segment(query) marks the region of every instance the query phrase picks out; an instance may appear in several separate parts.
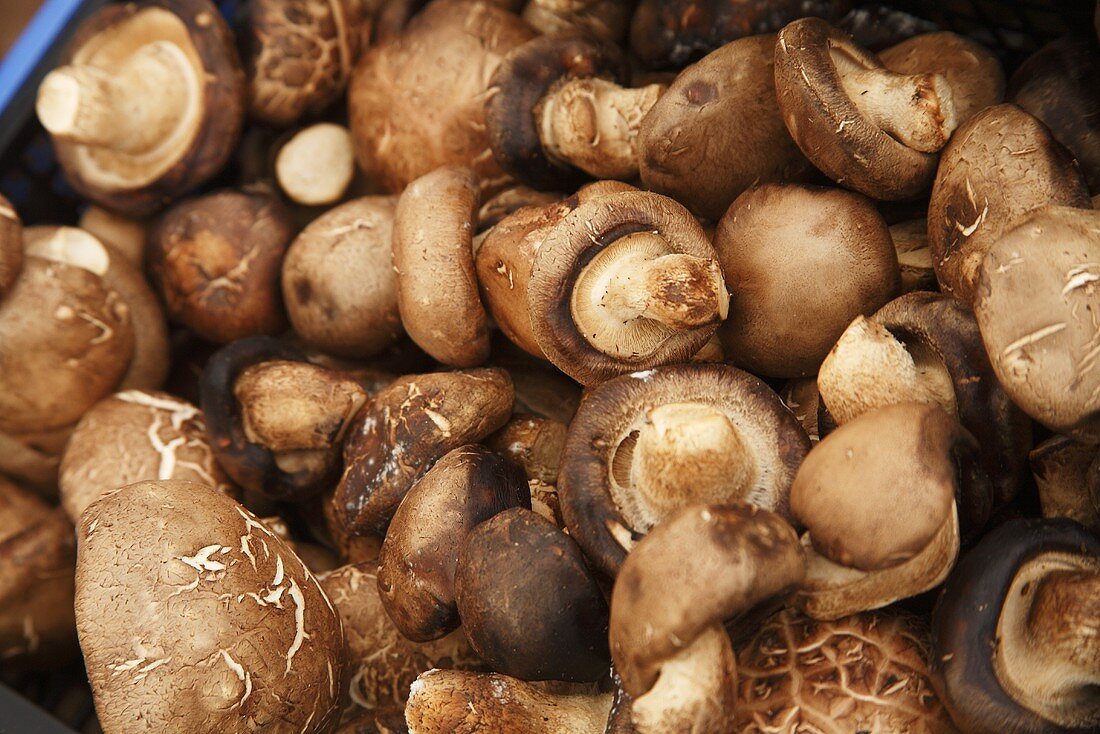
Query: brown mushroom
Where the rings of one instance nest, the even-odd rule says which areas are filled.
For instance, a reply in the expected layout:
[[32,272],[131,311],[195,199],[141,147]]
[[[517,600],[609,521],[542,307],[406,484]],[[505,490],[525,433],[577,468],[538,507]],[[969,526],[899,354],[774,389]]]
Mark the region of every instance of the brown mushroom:
[[[489,230],[509,215],[522,208],[530,206],[541,207],[558,202],[565,197],[553,192],[542,192],[523,185],[517,185],[505,189],[484,202],[478,211],[477,219],[479,232],[487,235]],[[475,241],[477,246],[481,243]]]
[[144,218],[138,219],[123,216],[97,206],[93,205],[87,208],[81,216],[78,224],[79,228],[89,233],[124,256],[139,270],[143,269],[147,234],[150,228],[150,221]]
[[818,417],[821,398],[816,378],[810,378],[797,378],[788,381],[780,393],[781,398],[784,404],[793,414],[808,436],[813,445],[820,440],[820,434]]
[[868,199],[845,190],[797,185],[768,184],[748,190],[737,198],[719,223],[714,243],[731,296],[729,316],[718,331],[727,359],[755,373],[775,377],[800,377],[814,374],[833,344],[856,315],[873,313],[897,293],[900,282],[898,259],[885,222]]
[[579,31],[599,39],[621,44],[625,38],[633,8],[632,3],[625,0],[528,0],[523,8],[522,18],[537,31],[547,35],[572,31]]
[[354,153],[350,134],[345,127],[331,123],[318,123],[299,131],[280,148],[275,161],[276,178],[281,189],[292,201],[305,206],[331,205],[339,201],[352,183],[355,171]]
[[39,119],[52,136],[59,161],[73,187],[84,196],[108,208],[134,215],[148,214],[213,177],[229,159],[241,129],[244,110],[244,76],[229,27],[213,3],[206,0],[145,0],[105,7],[82,23],[60,59],[60,67],[46,75],[38,91],[37,111]]
[[561,457],[568,428],[567,424],[552,419],[517,412],[505,426],[485,440],[485,445],[518,463],[525,471],[532,509],[562,529],[566,528],[556,487]]
[[23,251],[22,224],[18,214],[8,200],[0,194],[0,300],[12,288],[22,268],[24,255]]
[[1081,207],[1089,207],[1087,187],[1069,152],[1053,138],[1044,124],[1016,106],[1003,103],[980,112],[961,127],[943,152],[928,208],[929,245],[937,278],[943,290],[968,305],[974,301],[982,260],[996,241],[1036,209],[1048,204]]
[[1049,518],[1064,517],[1074,520],[1094,532],[1100,531],[1100,452],[1096,446],[1083,444],[1064,436],[1056,436],[1040,444],[1028,454],[1037,486],[1043,517]]
[[903,221],[889,226],[890,235],[897,253],[900,270],[900,294],[916,291],[930,291],[938,288],[928,241],[928,229],[927,220],[923,218]]

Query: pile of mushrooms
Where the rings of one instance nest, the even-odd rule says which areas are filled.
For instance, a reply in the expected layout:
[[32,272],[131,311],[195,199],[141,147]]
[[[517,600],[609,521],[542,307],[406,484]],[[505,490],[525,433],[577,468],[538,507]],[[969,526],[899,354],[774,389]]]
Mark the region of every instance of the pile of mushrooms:
[[252,0],[234,29],[207,0],[146,0],[109,6],[84,21],[39,89],[37,111],[70,184],[92,204],[63,224],[21,220],[17,198],[0,198],[0,680],[46,676],[81,655],[104,734],[153,730],[330,734],[778,734],[1032,734],[1100,732],[1100,223],[1095,40],[1056,40],[1016,69],[976,41],[888,7],[841,2],[701,0]]

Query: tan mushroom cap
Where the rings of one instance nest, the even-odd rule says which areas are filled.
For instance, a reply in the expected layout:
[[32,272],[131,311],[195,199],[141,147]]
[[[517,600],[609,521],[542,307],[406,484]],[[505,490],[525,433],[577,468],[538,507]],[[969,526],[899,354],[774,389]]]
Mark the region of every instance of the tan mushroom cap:
[[8,200],[0,194],[0,298],[1,300],[13,285],[21,270],[24,256],[22,234],[22,225],[18,214]]
[[278,152],[275,162],[276,178],[280,187],[290,199],[297,203],[308,206],[330,205],[339,201],[352,182],[355,171],[354,151],[350,134],[345,127],[331,123],[318,123],[296,133]]
[[1100,449],[1093,445],[1083,444],[1064,436],[1055,436],[1040,444],[1031,451],[1029,455],[1031,466],[1038,489],[1043,518],[1065,517],[1075,520],[1094,532],[1100,531],[1100,482],[1090,476],[1090,468],[1095,467],[1094,472],[1100,471]]
[[1042,209],[993,243],[980,269],[974,312],[995,373],[1008,394],[1028,415],[1055,431],[1092,443],[1100,442],[1100,371],[1096,370],[1100,354],[1100,331],[1096,325],[1100,308],[1100,211],[1053,206]]
[[490,348],[488,318],[480,299],[474,263],[473,238],[477,224],[479,197],[478,181],[472,169],[447,165],[412,182],[401,195],[395,213],[392,244],[401,319],[407,333],[426,352],[442,363],[459,367],[475,366],[488,358]]

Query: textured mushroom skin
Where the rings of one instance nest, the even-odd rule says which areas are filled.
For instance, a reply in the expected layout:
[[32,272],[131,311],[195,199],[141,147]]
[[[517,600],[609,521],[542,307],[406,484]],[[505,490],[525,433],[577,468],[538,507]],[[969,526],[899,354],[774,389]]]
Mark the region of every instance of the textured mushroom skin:
[[14,283],[22,267],[23,259],[22,224],[17,212],[8,200],[0,194],[0,299],[2,299]]
[[1097,447],[1080,443],[1064,436],[1056,436],[1040,444],[1030,452],[1029,459],[1038,489],[1043,518],[1066,517],[1080,523],[1094,532],[1100,532],[1100,451]]
[[256,731],[318,734],[331,731],[337,722],[344,670],[342,623],[316,580],[286,544],[240,505],[202,485],[178,481],[134,483],[98,501],[85,512],[79,525],[76,611],[78,630],[100,723],[107,734],[144,730],[245,732]]

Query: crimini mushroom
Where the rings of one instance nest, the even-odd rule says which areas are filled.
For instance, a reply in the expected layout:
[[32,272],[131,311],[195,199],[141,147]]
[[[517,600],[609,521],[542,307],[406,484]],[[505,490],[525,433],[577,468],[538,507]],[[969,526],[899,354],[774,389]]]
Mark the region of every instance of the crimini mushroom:
[[638,534],[645,533],[683,506],[695,503],[744,501],[785,515],[789,512],[788,493],[796,472],[811,444],[793,415],[766,384],[746,372],[721,364],[690,364],[664,367],[615,378],[589,390],[570,426],[562,456],[558,485],[563,514],[570,531],[599,569],[613,578]]
[[608,611],[604,595],[575,541],[542,516],[526,508],[516,507],[499,513],[476,527],[467,537],[461,549],[454,572],[454,596],[464,632],[477,653],[495,671],[526,680],[595,681],[605,674],[610,662],[607,649]]
[[581,32],[599,39],[621,44],[625,37],[634,5],[628,0],[528,0],[524,6],[521,17],[537,31],[546,35],[572,31]]
[[227,343],[248,336],[279,333],[287,325],[278,282],[283,259],[294,234],[294,226],[289,213],[276,196],[266,192],[228,190],[181,201],[164,214],[148,238],[146,252],[148,270],[166,305],[169,317],[210,342]]
[[779,107],[792,138],[810,161],[834,181],[879,200],[911,199],[927,189],[936,173],[937,153],[947,142],[958,123],[951,84],[941,73],[898,74],[887,69],[877,57],[858,46],[848,35],[820,19],[806,18],[787,25],[779,34],[775,50],[775,73]]
[[930,291],[938,288],[928,241],[928,228],[926,219],[914,219],[897,223],[889,227],[890,235],[897,253],[900,271],[900,293],[904,294],[915,291]]
[[624,563],[612,591],[609,639],[613,658],[625,692],[631,697],[631,719],[638,734],[690,731],[705,734],[732,734],[737,674],[736,658],[723,624],[781,600],[798,586],[805,573],[805,558],[795,532],[779,515],[747,505],[695,505],[682,509],[641,540]]
[[996,505],[1001,506],[1012,500],[1026,484],[1026,455],[1031,445],[1031,421],[1015,406],[997,380],[973,315],[966,307],[946,295],[915,291],[890,302],[868,319],[859,316],[841,336],[822,365],[817,379],[822,399],[834,422],[842,425],[875,408],[905,402],[920,402],[940,406],[978,440],[983,468],[994,486]]
[[1054,206],[1042,209],[993,243],[979,271],[974,311],[993,369],[1006,392],[1023,411],[1053,430],[1092,443],[1100,442],[1100,334],[1097,326],[1100,309],[1100,211]]
[[391,264],[391,236],[396,200],[390,197],[362,197],[331,209],[308,225],[292,243],[283,262],[282,286],[287,312],[294,329],[307,344],[330,354],[348,358],[365,358],[375,355],[395,343],[401,334],[396,278]]
[[1069,152],[1053,138],[1043,123],[1014,105],[1003,104],[985,109],[960,127],[943,153],[928,207],[929,245],[937,278],[943,290],[969,305],[974,301],[982,260],[993,244],[1036,209],[1048,204],[1081,207],[1089,207],[1088,190]]
[[344,445],[344,472],[332,500],[337,520],[349,533],[383,536],[394,513],[417,478],[448,452],[463,445],[479,441],[504,425],[511,413],[514,396],[511,381],[506,372],[495,367],[404,376],[376,394],[351,427]]
[[196,406],[166,393],[148,390],[126,390],[99,402],[83,416],[70,437],[61,460],[59,480],[61,502],[72,521],[77,522],[86,507],[108,492],[137,481],[178,479],[198,482],[235,497],[237,492],[215,459],[206,436],[206,426],[202,413]]
[[341,447],[352,421],[367,400],[365,389],[344,374],[311,364],[296,350],[270,337],[248,337],[222,348],[208,360],[201,381],[201,403],[206,420],[208,437],[216,459],[233,480],[247,489],[278,500],[302,501],[326,488],[339,472]]
[[578,32],[540,36],[511,51],[493,74],[484,114],[494,156],[503,170],[527,184],[542,189],[573,188],[581,171],[598,178],[628,180],[638,177],[638,132],[643,118],[664,91],[664,85],[652,84],[635,90],[622,86],[629,70],[621,50],[610,41],[601,41]]
[[547,687],[494,673],[479,673],[434,669],[423,673],[412,684],[405,716],[409,734],[496,734],[503,731],[512,734],[558,734],[602,731],[612,705],[612,693],[550,691]]
[[898,259],[886,224],[868,199],[841,189],[792,185],[768,184],[745,191],[733,203],[720,222],[713,240],[730,294],[729,315],[718,332],[727,359],[755,373],[775,377],[799,377],[813,375],[839,336],[856,315],[872,313],[897,294],[900,283]]
[[454,592],[455,565],[464,541],[478,524],[511,507],[531,507],[530,496],[524,474],[516,464],[481,446],[467,445],[453,450],[442,457],[411,487],[393,516],[380,552],[377,578],[379,594],[386,612],[404,637],[417,642],[425,642],[439,638],[457,629],[460,623]]
[[370,0],[254,0],[248,4],[247,31],[244,41],[248,71],[249,113],[258,120],[275,125],[289,125],[304,115],[321,113],[343,93],[355,61],[369,42],[370,24],[367,18]]
[[101,726],[110,734],[146,729],[240,733],[255,731],[315,734],[331,731],[339,718],[344,672],[344,637],[340,619],[315,578],[286,543],[237,503],[205,486],[183,481],[136,482],[100,499],[86,510],[79,523],[75,607],[78,632]]
[[1093,445],[1086,445],[1064,436],[1056,436],[1040,444],[1029,454],[1031,466],[1038,489],[1043,516],[1048,518],[1063,517],[1074,520],[1094,532],[1100,532],[1100,449]]
[[72,526],[61,510],[52,508],[28,490],[0,476],[0,660],[6,668],[39,663],[52,667],[75,653],[75,624],[73,614],[75,547]]
[[22,234],[22,225],[20,217],[8,200],[0,194],[0,301],[14,284],[22,268],[24,256]]
[[975,734],[1085,734],[1100,729],[1100,635],[1100,539],[1068,519],[1021,519],[1007,522],[994,530],[962,558],[946,584],[932,619],[941,698],[961,730]]
[[236,144],[244,115],[244,76],[231,31],[215,6],[207,0],[145,0],[103,8],[80,26],[61,59],[61,66],[47,75],[38,90],[37,117],[52,135],[57,155],[70,183],[84,196],[111,209],[137,215],[152,213],[174,198],[204,183],[224,166]]
[[348,93],[350,128],[355,142],[358,161],[370,180],[378,182],[385,190],[397,193],[413,180],[444,164],[470,165],[488,188],[504,178],[490,148],[484,109],[492,74],[508,52],[532,38],[535,32],[515,15],[489,2],[477,0],[442,0],[429,4],[395,40],[370,49],[353,70]]
[[294,202],[308,206],[332,205],[339,201],[351,184],[355,171],[354,151],[350,134],[345,127],[331,123],[318,123],[298,132],[280,148],[275,161],[276,178],[281,189]]
[[774,66],[775,35],[762,35],[732,41],[681,72],[643,120],[638,137],[640,177],[645,187],[676,199],[701,216],[717,221],[737,196],[752,184],[776,181],[787,181],[805,176],[810,166],[786,130],[776,102]]
[[993,494],[979,464],[977,441],[938,406],[905,402],[867,412],[828,435],[806,456],[790,490],[791,514],[808,529],[801,539],[809,558],[807,576],[794,604],[814,619],[832,620],[861,611],[876,609],[935,587],[948,575],[960,548],[960,520],[966,532],[979,529],[987,522]]
[[143,269],[144,264],[146,241],[151,223],[148,219],[126,217],[94,205],[87,208],[81,216],[78,224],[79,228],[89,233],[124,256],[138,269]]
[[920,620],[900,612],[863,613],[831,622],[819,622],[786,609],[766,621],[738,651],[738,674],[735,730],[740,734],[768,734],[779,731],[848,734],[855,732],[903,732],[907,734],[956,734],[956,730],[934,690],[930,668],[931,653],[927,630]]

